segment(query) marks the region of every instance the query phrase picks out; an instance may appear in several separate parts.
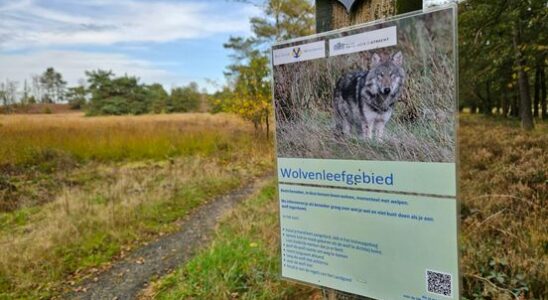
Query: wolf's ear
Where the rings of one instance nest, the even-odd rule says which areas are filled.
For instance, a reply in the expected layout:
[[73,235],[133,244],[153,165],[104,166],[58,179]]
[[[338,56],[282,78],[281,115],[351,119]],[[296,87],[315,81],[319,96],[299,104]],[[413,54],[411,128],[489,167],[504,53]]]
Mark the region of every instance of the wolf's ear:
[[401,51],[399,51],[393,55],[392,58],[392,62],[396,65],[401,67],[403,64],[403,55]]
[[381,64],[381,57],[376,53],[374,53],[371,58],[371,63],[370,61],[371,67],[372,68],[373,68]]

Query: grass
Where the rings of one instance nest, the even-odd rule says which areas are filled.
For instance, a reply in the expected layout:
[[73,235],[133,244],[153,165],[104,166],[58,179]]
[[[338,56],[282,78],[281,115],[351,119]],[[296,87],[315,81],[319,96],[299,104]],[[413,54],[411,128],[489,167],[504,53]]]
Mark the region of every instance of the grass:
[[339,78],[344,74],[359,71],[367,70],[372,55],[375,51],[363,52],[317,60],[277,66],[274,69],[276,114],[278,122],[277,131],[277,149],[281,157],[384,160],[437,162],[449,162],[455,160],[455,129],[454,115],[456,110],[455,83],[456,66],[453,56],[451,24],[447,12],[438,12],[445,15],[438,17],[436,23],[420,18],[398,20],[398,46],[385,53],[377,49],[377,53],[390,55],[402,50],[406,77],[402,89],[402,94],[387,125],[384,138],[365,141],[357,135],[340,137],[336,135],[333,118],[334,114],[332,105],[334,89]]
[[[518,121],[499,120],[461,114],[460,139],[460,194],[462,207],[461,216],[461,263],[463,279],[463,299],[487,300],[492,299],[547,299],[548,267],[546,257],[548,253],[548,196],[548,150],[548,123],[539,123],[535,132],[524,132],[520,130]],[[163,299],[301,299],[321,297],[320,291],[282,281],[279,277],[279,240],[278,205],[274,189],[271,184],[257,196],[248,200],[220,225],[212,245],[173,273],[157,281],[147,292],[144,298]]]
[[[418,120],[414,122],[403,121],[394,119],[387,124],[386,133],[382,139],[374,139],[365,141],[355,136],[335,137],[335,130],[331,124],[331,114],[316,112],[304,116],[300,116],[298,120],[288,122],[278,128],[278,148],[281,157],[318,158],[333,159],[358,159],[375,160],[441,162],[453,161],[455,153],[454,129],[446,126],[440,126],[439,130],[433,128],[434,123],[428,124],[427,120]],[[304,136],[315,137],[306,139],[300,138]]]
[[276,188],[274,182],[271,182],[256,195],[248,199],[223,220],[216,233],[213,244],[182,267],[169,275],[157,281],[145,294],[144,299],[263,299],[306,299],[313,289],[279,280],[280,269],[279,252],[279,240],[278,205],[275,199]]
[[[129,251],[158,236],[177,229],[177,221],[195,207],[219,195],[224,194],[266,171],[272,167],[271,143],[255,136],[252,128],[242,121],[231,116],[199,114],[164,116],[87,118],[77,114],[28,117],[12,116],[0,118],[1,152],[6,155],[1,157],[0,200],[16,204],[0,214],[0,299],[30,299],[49,298],[59,294],[67,286],[74,285],[97,270],[108,266],[112,260],[122,257]],[[36,202],[32,194],[43,199]]]

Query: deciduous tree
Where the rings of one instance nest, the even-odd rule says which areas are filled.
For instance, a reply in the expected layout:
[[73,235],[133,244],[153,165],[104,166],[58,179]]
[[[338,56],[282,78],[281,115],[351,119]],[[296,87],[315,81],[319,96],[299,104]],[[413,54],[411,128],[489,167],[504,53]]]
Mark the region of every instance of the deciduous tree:
[[271,93],[269,75],[269,59],[268,48],[273,41],[293,38],[313,33],[314,27],[314,7],[310,1],[294,0],[268,0],[264,1],[241,1],[255,4],[263,9],[263,16],[251,18],[250,22],[253,30],[253,37],[231,37],[224,47],[233,51],[231,55],[232,61],[225,73],[229,81],[229,86],[213,97],[213,103],[212,107],[215,111],[220,110],[230,111],[238,114],[247,120],[251,121],[257,129],[265,125],[267,138],[270,130],[271,110]]

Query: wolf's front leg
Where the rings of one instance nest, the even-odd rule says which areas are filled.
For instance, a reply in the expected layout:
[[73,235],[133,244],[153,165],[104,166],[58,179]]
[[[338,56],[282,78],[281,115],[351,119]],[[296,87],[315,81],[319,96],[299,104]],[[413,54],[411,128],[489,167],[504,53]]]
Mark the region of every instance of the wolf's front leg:
[[380,120],[375,122],[375,135],[378,139],[382,139],[384,134],[385,123],[384,120]]
[[364,140],[372,139],[374,131],[375,121],[377,118],[377,113],[371,109],[366,105],[364,105],[364,108],[362,118],[362,123],[364,135]]
[[384,134],[385,124],[389,121],[392,114],[392,110],[391,110],[379,115],[375,120],[375,134],[378,139],[382,139]]
[[373,123],[366,120],[367,121],[362,122],[362,131],[363,139],[366,141],[372,138],[373,136]]

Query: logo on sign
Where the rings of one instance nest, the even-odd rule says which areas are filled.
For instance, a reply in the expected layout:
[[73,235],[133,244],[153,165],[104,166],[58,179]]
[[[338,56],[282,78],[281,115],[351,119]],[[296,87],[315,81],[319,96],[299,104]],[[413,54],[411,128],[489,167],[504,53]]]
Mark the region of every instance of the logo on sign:
[[302,53],[302,52],[300,47],[295,47],[297,48],[293,48],[292,53],[294,58],[296,59],[300,57]]
[[334,50],[340,50],[344,48],[345,46],[345,44],[340,42],[336,43],[334,46]]

